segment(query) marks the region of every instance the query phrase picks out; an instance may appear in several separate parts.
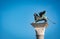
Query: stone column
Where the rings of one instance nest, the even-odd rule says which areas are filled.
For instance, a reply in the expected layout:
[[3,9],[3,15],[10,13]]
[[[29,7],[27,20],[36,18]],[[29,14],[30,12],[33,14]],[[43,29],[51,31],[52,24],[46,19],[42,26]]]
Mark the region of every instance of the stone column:
[[47,23],[33,23],[31,24],[35,29],[36,35],[36,39],[44,39],[44,35],[45,29],[48,25]]

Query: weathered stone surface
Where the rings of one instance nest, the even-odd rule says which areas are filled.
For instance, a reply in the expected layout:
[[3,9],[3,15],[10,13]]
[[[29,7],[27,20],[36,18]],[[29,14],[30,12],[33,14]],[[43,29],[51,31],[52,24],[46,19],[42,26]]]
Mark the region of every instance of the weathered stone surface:
[[44,35],[45,29],[48,25],[48,23],[31,23],[31,24],[35,29],[36,35],[36,39],[44,39]]

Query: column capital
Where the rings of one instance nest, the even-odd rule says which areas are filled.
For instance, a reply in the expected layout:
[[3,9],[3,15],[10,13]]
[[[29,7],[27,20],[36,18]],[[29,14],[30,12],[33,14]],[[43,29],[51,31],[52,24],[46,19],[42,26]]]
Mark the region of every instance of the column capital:
[[35,28],[46,27],[48,26],[48,23],[31,23],[31,25]]

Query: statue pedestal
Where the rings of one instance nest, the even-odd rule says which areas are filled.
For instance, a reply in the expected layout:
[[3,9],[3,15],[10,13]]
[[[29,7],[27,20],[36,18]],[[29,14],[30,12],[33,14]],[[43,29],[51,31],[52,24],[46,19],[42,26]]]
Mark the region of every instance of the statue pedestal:
[[44,39],[44,35],[45,29],[48,25],[47,23],[32,23],[31,25],[35,28],[36,34],[36,39]]

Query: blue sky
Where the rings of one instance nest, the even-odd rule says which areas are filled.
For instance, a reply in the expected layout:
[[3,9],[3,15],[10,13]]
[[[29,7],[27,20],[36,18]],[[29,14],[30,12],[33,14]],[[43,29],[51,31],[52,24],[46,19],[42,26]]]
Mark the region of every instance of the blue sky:
[[57,23],[56,24],[52,24],[48,19],[48,24],[49,24],[47,28],[46,29],[45,35],[45,39],[60,39],[60,2],[59,4],[60,1],[58,0],[0,0],[0,6],[1,10],[0,11],[1,11],[0,16],[0,20],[1,24],[0,22],[1,27],[0,25],[0,30],[1,34],[0,32],[1,36],[0,34],[1,39],[36,39],[35,34],[36,36],[34,29],[35,28],[31,26],[30,23],[34,22],[33,14],[36,12],[37,13],[41,11],[46,10],[46,16],[49,18],[51,18],[49,19],[53,21]]

